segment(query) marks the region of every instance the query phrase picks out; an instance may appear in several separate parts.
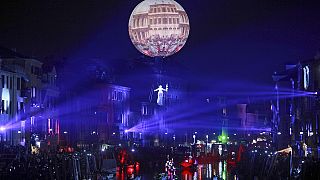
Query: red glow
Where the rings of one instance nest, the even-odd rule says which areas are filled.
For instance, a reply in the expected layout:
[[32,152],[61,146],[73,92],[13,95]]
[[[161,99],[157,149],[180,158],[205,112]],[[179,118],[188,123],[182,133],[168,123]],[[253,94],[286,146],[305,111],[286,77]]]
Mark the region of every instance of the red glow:
[[182,179],[185,180],[191,180],[192,178],[192,174],[190,168],[187,168],[183,170],[181,174],[182,175]]
[[116,179],[119,180],[125,180],[125,173],[124,173],[122,168],[119,168],[117,167]]
[[136,173],[139,173],[140,169],[140,165],[137,161],[135,164],[135,167]]
[[243,145],[241,144],[240,144],[237,156],[237,162],[240,162],[242,157],[242,154],[245,150]]
[[122,149],[119,153],[118,155],[118,159],[119,159],[121,165],[123,166],[126,162],[128,154],[127,154],[126,150]]
[[127,173],[128,175],[132,175],[134,172],[134,166],[133,165],[129,165],[127,168]]

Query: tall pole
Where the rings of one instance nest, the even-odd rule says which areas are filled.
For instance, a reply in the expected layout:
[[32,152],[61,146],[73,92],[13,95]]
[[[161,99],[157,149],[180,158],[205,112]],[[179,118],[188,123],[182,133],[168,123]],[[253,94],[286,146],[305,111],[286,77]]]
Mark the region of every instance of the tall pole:
[[294,101],[295,87],[295,83],[293,79],[291,77],[290,81],[291,79],[292,91],[291,99],[290,112],[290,130],[291,144],[294,143],[295,139],[294,126],[295,122],[294,105]]
[[278,148],[279,140],[279,136],[278,138],[279,134],[278,135],[279,129],[278,130],[279,121],[279,107],[280,109],[279,104],[280,104],[279,99],[279,95],[278,82],[276,82],[275,91],[276,89],[276,105],[274,124],[274,136],[273,140],[276,146],[276,148]]

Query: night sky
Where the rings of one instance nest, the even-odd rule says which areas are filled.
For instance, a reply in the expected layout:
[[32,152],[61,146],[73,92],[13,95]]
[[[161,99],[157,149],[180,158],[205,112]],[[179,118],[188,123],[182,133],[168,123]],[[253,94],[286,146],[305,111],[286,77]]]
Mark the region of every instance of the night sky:
[[[178,61],[190,69],[190,73],[203,82],[210,83],[219,83],[223,81],[236,82],[248,82],[261,85],[272,83],[271,76],[273,72],[281,69],[285,63],[291,62],[295,63],[301,60],[306,60],[312,58],[320,47],[320,2],[315,1],[293,0],[177,0],[184,8],[188,14],[190,21],[191,29],[189,38],[184,48],[177,54],[169,58],[170,61]],[[67,61],[71,59],[101,58],[107,62],[118,61],[126,61],[141,56],[132,44],[128,34],[128,20],[133,9],[141,1],[137,0],[72,1],[58,0],[44,0],[21,1],[8,0],[0,2],[0,46],[14,48],[19,52],[29,56],[36,57],[44,61],[57,61],[63,58]]]

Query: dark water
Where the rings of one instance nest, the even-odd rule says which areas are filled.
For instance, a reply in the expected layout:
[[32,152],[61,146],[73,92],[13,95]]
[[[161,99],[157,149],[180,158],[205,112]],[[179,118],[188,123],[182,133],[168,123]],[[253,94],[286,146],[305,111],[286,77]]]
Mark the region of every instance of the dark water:
[[[183,180],[206,180],[219,179],[228,180],[232,179],[237,180],[238,178],[234,170],[236,168],[231,165],[228,165],[226,161],[218,161],[220,162],[216,162],[208,164],[199,164],[198,166],[193,169],[189,168],[183,168],[179,165],[175,165],[177,169],[175,173],[177,178]],[[124,180],[125,180],[127,176],[130,177],[141,177],[141,179],[146,180],[157,179],[156,177],[160,178],[159,174],[164,173],[165,173],[165,168],[163,163],[163,168],[159,166],[157,167],[142,169],[139,173],[135,173],[131,176],[125,173],[121,174],[117,173],[117,179]]]

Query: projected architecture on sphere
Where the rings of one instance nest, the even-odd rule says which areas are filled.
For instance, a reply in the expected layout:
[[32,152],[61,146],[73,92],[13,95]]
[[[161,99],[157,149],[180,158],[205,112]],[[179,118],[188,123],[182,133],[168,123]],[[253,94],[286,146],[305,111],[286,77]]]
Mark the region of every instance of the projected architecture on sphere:
[[132,42],[137,49],[142,53],[148,56],[153,57],[164,57],[169,56],[179,51],[183,47],[186,42],[189,35],[189,31],[190,29],[188,16],[182,6],[173,0],[145,0],[137,5],[133,11],[130,17],[129,24],[129,34]]

